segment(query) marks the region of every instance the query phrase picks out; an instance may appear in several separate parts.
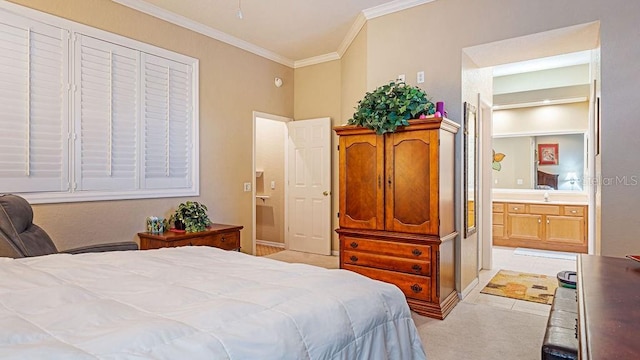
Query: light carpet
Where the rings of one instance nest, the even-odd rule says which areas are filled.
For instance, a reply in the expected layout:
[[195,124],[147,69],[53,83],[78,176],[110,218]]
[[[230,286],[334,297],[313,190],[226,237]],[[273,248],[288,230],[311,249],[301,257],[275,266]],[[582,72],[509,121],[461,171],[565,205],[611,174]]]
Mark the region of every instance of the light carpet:
[[[502,309],[494,306],[461,301],[443,321],[422,316],[412,312],[412,316],[421,337],[423,346],[429,360],[458,360],[463,359],[484,360],[507,359],[532,360],[539,360],[542,343],[548,317],[522,312]],[[286,250],[275,254],[266,256],[280,261],[302,263],[334,269],[339,267],[339,260],[337,256],[323,256]]]
[[289,250],[284,250],[273,254],[267,255],[265,257],[285,262],[294,263],[303,263],[331,269],[335,269],[339,268],[339,256],[327,256],[295,251]]

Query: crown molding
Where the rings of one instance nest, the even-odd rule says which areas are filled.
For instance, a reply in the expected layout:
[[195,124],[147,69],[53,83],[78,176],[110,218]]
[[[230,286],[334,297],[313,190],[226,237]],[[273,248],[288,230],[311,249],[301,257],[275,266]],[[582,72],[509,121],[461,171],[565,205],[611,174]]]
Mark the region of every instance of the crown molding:
[[362,11],[366,19],[368,20],[393,13],[424,4],[435,1],[436,0],[397,0],[384,4],[379,5]]
[[111,0],[114,2],[171,23],[215,39],[273,61],[292,68],[294,67],[294,61],[278,54],[258,46],[192,20],[164,9],[158,7],[142,0]]
[[368,20],[431,2],[437,0],[397,0],[364,10],[358,15],[336,52],[330,53],[296,61],[287,58],[276,53],[230,35],[154,5],[142,0],[110,0],[116,3],[133,9],[168,22],[207,36],[292,68],[298,68],[340,59],[344,54]]
[[341,43],[338,48],[337,53],[339,56],[341,58],[354,40],[361,30],[364,25],[366,24],[367,20],[363,12],[359,13],[359,14]]
[[341,55],[337,52],[334,52],[321,55],[300,60],[294,61],[294,68],[299,68],[303,67],[322,63],[341,59]]

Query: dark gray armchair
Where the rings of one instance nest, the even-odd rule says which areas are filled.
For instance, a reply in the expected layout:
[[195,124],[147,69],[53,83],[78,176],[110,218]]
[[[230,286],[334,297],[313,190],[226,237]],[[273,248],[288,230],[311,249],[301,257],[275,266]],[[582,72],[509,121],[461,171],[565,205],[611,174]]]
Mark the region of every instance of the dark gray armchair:
[[[0,257],[6,257],[17,258],[37,256],[52,254],[59,252],[51,239],[44,230],[33,223],[33,211],[30,204],[23,198],[19,196],[10,194],[0,195]],[[134,242],[119,242],[89,246],[63,251],[65,253],[76,254],[90,252],[97,252],[127,250],[138,250],[138,245]]]

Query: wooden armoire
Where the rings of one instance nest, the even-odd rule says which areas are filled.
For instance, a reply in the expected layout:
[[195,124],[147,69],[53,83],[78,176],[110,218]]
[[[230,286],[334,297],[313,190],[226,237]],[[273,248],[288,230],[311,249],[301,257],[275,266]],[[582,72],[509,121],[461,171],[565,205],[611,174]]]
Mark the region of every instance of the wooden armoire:
[[378,135],[373,131],[359,126],[346,125],[333,128],[339,137],[339,215],[340,267],[379,280],[395,284],[403,291],[412,310],[423,315],[443,319],[459,301],[455,287],[455,251],[454,240],[456,236],[454,213],[454,137],[460,126],[445,118],[412,119],[409,126],[398,128],[396,132]]

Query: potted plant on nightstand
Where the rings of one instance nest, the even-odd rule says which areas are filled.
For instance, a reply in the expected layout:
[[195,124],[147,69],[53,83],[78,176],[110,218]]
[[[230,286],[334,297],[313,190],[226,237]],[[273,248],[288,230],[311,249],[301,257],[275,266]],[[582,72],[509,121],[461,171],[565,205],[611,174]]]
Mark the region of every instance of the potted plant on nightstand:
[[428,98],[426,92],[417,87],[408,85],[403,82],[397,82],[393,81],[385,85],[379,87],[372,92],[367,92],[362,100],[359,101],[352,119],[348,119],[348,124],[362,126],[373,130],[380,135],[389,132],[394,132],[398,126],[409,126],[409,120],[424,116],[435,114],[435,106]]
[[211,221],[206,213],[207,207],[203,204],[193,201],[189,201],[180,204],[170,219],[170,222],[174,222],[177,230],[184,230],[187,232],[196,232],[205,231],[207,227],[211,225]]

